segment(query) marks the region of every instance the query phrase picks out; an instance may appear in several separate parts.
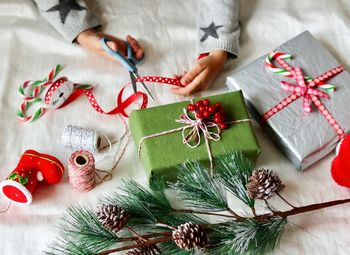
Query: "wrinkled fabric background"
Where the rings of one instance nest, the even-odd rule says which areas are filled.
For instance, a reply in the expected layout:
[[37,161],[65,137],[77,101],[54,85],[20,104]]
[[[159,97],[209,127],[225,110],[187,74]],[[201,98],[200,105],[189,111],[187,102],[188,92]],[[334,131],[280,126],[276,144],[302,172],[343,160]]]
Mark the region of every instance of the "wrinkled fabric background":
[[[97,129],[114,139],[121,136],[123,128],[118,117],[103,116],[93,111],[86,98],[82,97],[62,110],[49,112],[37,122],[27,125],[18,123],[15,112],[21,101],[17,92],[18,86],[27,79],[42,79],[56,63],[65,63],[68,67],[61,73],[74,81],[100,85],[95,92],[98,101],[105,110],[114,108],[117,91],[129,79],[126,71],[119,64],[113,63],[85,50],[74,44],[67,43],[57,33],[38,13],[32,1],[18,0],[0,1],[0,180],[4,180],[16,165],[20,155],[28,148],[55,155],[65,163],[70,154],[61,144],[61,135],[64,127],[70,124]],[[350,2],[345,0],[325,1],[309,0],[305,1],[279,0],[246,0],[241,2],[241,15],[242,29],[240,58],[230,61],[209,91],[197,95],[202,96],[225,91],[225,78],[229,73],[246,64],[303,31],[308,29],[350,71],[350,29]],[[146,60],[139,69],[141,75],[160,75],[169,76],[189,68],[196,57],[196,20],[197,0],[178,1],[164,0],[109,0],[97,1],[89,0],[88,4],[92,10],[104,23],[102,30],[122,38],[129,33],[139,39],[146,51]],[[22,255],[41,254],[57,233],[56,226],[67,207],[79,203],[93,207],[101,193],[113,190],[120,184],[122,179],[130,177],[144,183],[145,177],[142,166],[136,158],[136,152],[132,142],[122,161],[115,171],[113,180],[98,186],[87,194],[81,194],[71,190],[66,175],[60,185],[37,188],[32,206],[26,207],[12,206],[8,212],[0,215],[0,255]],[[316,212],[292,217],[290,226],[282,237],[280,246],[273,254],[349,254],[350,244],[349,225],[350,205],[343,205]],[[279,173],[287,186],[283,194],[294,204],[302,205],[349,197],[349,190],[337,186],[330,177],[330,164],[333,153],[303,173],[297,172],[257,126],[257,135],[263,151],[257,167],[269,167]],[[157,86],[149,85],[157,100],[154,105],[180,101],[182,98],[171,95],[167,86]],[[107,169],[112,163],[113,156],[118,150],[118,145],[113,148],[111,155],[97,165]],[[238,201],[231,199],[232,206],[243,214],[246,210]],[[282,210],[290,209],[276,199],[271,203]],[[8,202],[0,197],[0,209],[5,208]],[[260,211],[265,210],[262,202],[258,206]]]

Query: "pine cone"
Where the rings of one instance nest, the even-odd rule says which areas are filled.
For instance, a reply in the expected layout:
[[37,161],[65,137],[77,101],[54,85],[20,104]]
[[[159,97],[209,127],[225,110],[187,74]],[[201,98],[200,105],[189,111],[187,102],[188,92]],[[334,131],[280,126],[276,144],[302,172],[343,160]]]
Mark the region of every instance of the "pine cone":
[[99,210],[96,215],[102,225],[107,229],[115,233],[116,233],[123,228],[126,224],[128,220],[129,216],[121,207],[109,204],[103,204],[99,209]]
[[271,170],[267,169],[261,169],[257,170],[254,170],[252,176],[249,177],[247,185],[247,191],[249,196],[254,199],[258,199],[265,200],[271,198],[277,192],[281,191],[285,186],[282,182],[279,176]]
[[201,225],[196,224],[189,222],[179,225],[178,229],[173,231],[172,234],[173,241],[181,248],[186,250],[189,251],[196,247],[201,249],[205,247],[206,246],[208,242],[208,238],[206,233]]
[[[141,247],[137,248],[133,248],[135,249],[129,251],[126,255],[157,255],[162,253],[156,245],[150,245],[148,246]],[[139,241],[138,243],[140,243]]]

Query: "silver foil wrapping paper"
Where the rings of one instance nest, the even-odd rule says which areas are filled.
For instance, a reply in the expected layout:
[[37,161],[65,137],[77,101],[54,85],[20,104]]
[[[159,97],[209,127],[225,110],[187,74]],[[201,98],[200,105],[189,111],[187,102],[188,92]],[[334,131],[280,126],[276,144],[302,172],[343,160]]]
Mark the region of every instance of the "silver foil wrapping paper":
[[[302,99],[301,97],[277,113],[273,116],[264,124],[264,128],[268,134],[280,149],[290,160],[298,170],[303,170],[330,153],[336,146],[339,141],[339,138],[335,131],[320,112],[314,107],[312,113],[304,113],[302,105]],[[250,110],[253,116],[259,120],[261,119],[261,115],[291,94],[281,88],[280,83],[283,79],[295,85],[295,81],[273,73],[266,69],[264,62],[266,55],[265,55],[234,73],[227,78],[227,85],[230,90],[242,89]],[[307,31],[284,43],[275,50],[280,51],[293,55],[293,60],[286,60],[294,67],[298,66],[302,68],[304,75],[315,77],[339,65],[338,61]],[[349,133],[350,125],[350,74],[346,71],[342,72],[326,82],[337,87],[336,92],[328,92],[330,99],[320,99],[343,129],[345,132]]]

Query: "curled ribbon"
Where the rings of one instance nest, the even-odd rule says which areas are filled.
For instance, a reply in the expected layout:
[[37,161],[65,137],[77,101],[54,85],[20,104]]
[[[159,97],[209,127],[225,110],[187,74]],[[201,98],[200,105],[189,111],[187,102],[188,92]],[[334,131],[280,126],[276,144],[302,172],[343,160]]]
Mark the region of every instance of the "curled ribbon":
[[[144,141],[152,138],[160,137],[161,136],[178,132],[182,131],[182,138],[183,144],[185,144],[191,148],[197,148],[201,143],[201,134],[203,134],[204,139],[209,159],[210,165],[210,175],[213,176],[213,159],[209,141],[219,141],[221,138],[221,130],[216,123],[195,117],[195,119],[193,119],[189,116],[186,108],[183,109],[184,113],[179,117],[181,118],[174,121],[185,125],[181,127],[142,137],[139,142],[138,149],[138,155],[141,159],[141,153],[142,145]],[[227,124],[235,124],[243,122],[250,122],[250,119],[244,119],[240,120],[227,122]],[[210,132],[209,128],[213,128],[215,130]],[[193,103],[193,101],[190,102]]]
[[[19,92],[23,100],[17,112],[18,119],[23,122],[33,122],[40,118],[49,108],[49,104],[53,95],[60,87],[64,82],[68,81],[66,77],[62,77],[54,81],[54,79],[64,67],[63,65],[58,65],[50,71],[47,77],[42,80],[36,81],[25,81],[19,88]],[[141,109],[147,107],[148,102],[148,98],[146,94],[139,91],[131,95],[125,99],[123,99],[123,94],[127,86],[131,84],[130,81],[126,86],[122,87],[116,98],[116,107],[109,111],[104,111],[98,103],[93,93],[94,86],[83,84],[73,84],[73,91],[65,101],[57,109],[62,108],[75,100],[80,96],[84,94],[87,98],[94,109],[101,114],[111,115],[120,114],[127,118],[129,116],[125,111],[130,105],[140,98],[142,98]],[[135,82],[151,82],[162,83],[177,86],[182,86],[179,79],[156,76],[146,76],[144,77],[139,77]],[[35,104],[40,104],[40,107],[31,115],[27,115],[28,108]],[[45,95],[44,99],[41,98],[41,94],[49,87]]]
[[[302,69],[299,67],[291,67],[285,60],[293,58],[291,55],[280,52],[270,52],[265,59],[265,65],[268,70],[272,72],[295,80],[297,84],[292,84],[285,81],[281,81],[281,87],[286,91],[293,93],[287,97],[264,113],[262,117],[265,121],[290,104],[299,98],[302,98],[303,102],[303,108],[304,112],[308,113],[312,112],[311,104],[313,103],[319,111],[325,118],[333,128],[341,140],[345,136],[345,132],[340,126],[328,110],[320,100],[319,98],[324,98],[328,99],[331,97],[324,91],[335,91],[335,86],[326,83],[327,80],[344,71],[344,67],[340,66],[336,67],[320,75],[315,78],[311,78],[303,75]],[[275,59],[282,68],[276,66],[271,62]]]

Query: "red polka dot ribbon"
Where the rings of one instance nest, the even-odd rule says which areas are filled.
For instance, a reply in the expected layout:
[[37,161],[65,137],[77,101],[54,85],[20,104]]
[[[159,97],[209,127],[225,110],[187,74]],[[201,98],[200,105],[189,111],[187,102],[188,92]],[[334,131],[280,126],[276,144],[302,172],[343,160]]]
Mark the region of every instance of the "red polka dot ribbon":
[[[292,67],[284,60],[292,58],[291,55],[280,52],[270,52],[265,60],[265,65],[268,70],[272,72],[295,80],[297,84],[292,84],[285,81],[281,81],[281,87],[286,91],[293,92],[290,95],[264,113],[262,119],[266,121],[280,111],[299,98],[302,98],[304,104],[302,104],[304,112],[308,113],[312,112],[311,104],[313,103],[319,111],[325,118],[333,128],[341,140],[345,136],[345,132],[340,126],[328,110],[319,99],[320,98],[330,99],[329,94],[319,89],[335,91],[335,87],[326,83],[326,81],[345,70],[341,65],[326,72],[315,78],[311,78],[303,75],[302,69],[299,67]],[[277,67],[273,63],[274,59],[282,68]]]
[[[73,84],[65,77],[58,78],[56,81],[52,81],[56,76],[64,67],[58,64],[54,69],[51,70],[47,78],[40,81],[27,81],[20,87],[19,91],[24,100],[17,112],[19,119],[23,122],[32,122],[38,119],[49,109],[59,109],[69,104],[75,100],[80,96],[84,94],[87,98],[92,106],[98,113],[110,115],[120,114],[127,118],[129,116],[125,111],[131,104],[141,98],[142,102],[140,108],[146,108],[148,104],[148,98],[146,94],[139,91],[124,99],[123,96],[125,89],[131,82],[124,86],[117,95],[116,102],[116,107],[109,111],[105,111],[101,108],[92,92],[94,88],[93,86],[84,84]],[[180,79],[157,76],[146,76],[137,78],[136,82],[143,82],[160,83],[177,86],[181,86]],[[40,107],[31,115],[26,114],[27,109],[33,104],[40,104]],[[43,101],[40,96],[46,87],[49,87],[45,95]],[[30,88],[29,92],[26,91]]]
[[[119,114],[123,115],[124,117],[128,117],[128,115],[125,111],[128,106],[129,106],[138,99],[142,97],[142,102],[140,108],[142,109],[147,107],[148,103],[148,98],[147,94],[139,91],[133,94],[124,100],[123,99],[123,94],[127,86],[131,84],[130,82],[121,89],[117,96],[117,106],[113,109],[107,112],[103,110],[97,102],[95,97],[92,92],[93,88],[89,89],[77,88],[68,99],[61,107],[63,107],[78,98],[81,94],[85,94],[90,103],[94,109],[98,112],[102,114],[112,115]],[[140,77],[135,82],[146,82],[159,83],[177,86],[181,86],[180,79],[172,78],[157,76],[146,76]]]

